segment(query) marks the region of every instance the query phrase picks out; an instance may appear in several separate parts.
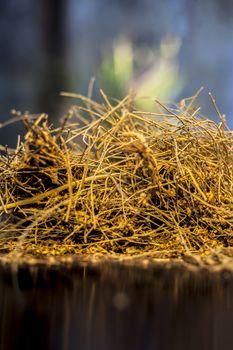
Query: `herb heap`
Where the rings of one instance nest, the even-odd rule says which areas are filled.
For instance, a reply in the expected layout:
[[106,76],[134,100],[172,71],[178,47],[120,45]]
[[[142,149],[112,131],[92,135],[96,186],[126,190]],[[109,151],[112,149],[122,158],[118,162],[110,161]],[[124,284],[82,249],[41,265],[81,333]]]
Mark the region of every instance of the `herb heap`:
[[129,97],[113,105],[103,92],[104,103],[100,104],[79,95],[66,94],[79,99],[80,105],[71,108],[59,129],[51,130],[45,114],[34,120],[26,116],[22,117],[27,130],[25,140],[17,146],[16,150],[3,152],[0,157],[0,216],[0,253],[18,251],[37,256],[46,255],[82,254],[89,255],[103,254],[109,256],[150,256],[156,258],[181,258],[186,255],[231,254],[233,242],[233,135],[225,124],[224,117],[220,115],[220,124],[198,116],[198,110],[193,107],[194,98],[183,100],[177,109],[159,105],[159,113],[148,113],[133,109],[133,103]]

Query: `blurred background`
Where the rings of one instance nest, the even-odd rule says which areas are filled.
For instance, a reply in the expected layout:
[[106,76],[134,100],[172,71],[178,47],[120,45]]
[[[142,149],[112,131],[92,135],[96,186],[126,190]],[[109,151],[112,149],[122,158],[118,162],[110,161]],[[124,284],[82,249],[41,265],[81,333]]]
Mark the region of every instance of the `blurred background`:
[[[140,98],[138,103],[141,108],[153,110],[155,97],[165,102],[175,101],[192,95],[202,86],[206,87],[199,99],[204,114],[216,120],[216,116],[207,93],[211,91],[216,98],[220,110],[227,115],[228,125],[233,127],[233,11],[233,2],[229,0],[64,0],[0,0],[0,122],[9,118],[11,109],[36,113],[44,112],[49,114],[51,122],[56,123],[73,101],[58,95],[60,91],[78,92],[87,95],[89,81],[94,76],[96,81],[93,93],[94,98],[98,98],[98,91],[101,87],[109,96],[120,98],[130,90],[135,91]],[[0,129],[1,144],[15,145],[18,133],[23,133],[23,127],[18,123],[5,128]]]

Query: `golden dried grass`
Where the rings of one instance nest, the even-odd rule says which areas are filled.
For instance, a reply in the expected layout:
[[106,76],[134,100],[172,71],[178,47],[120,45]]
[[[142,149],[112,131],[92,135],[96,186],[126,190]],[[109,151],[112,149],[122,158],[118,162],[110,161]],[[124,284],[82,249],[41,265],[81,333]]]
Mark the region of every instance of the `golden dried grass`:
[[95,254],[103,254],[109,256],[147,256],[157,258],[179,258],[188,255],[200,256],[226,254],[231,255],[233,228],[233,134],[226,126],[224,118],[219,112],[212,97],[212,100],[221,120],[217,123],[198,115],[200,109],[194,108],[193,103],[197,96],[182,101],[178,107],[170,108],[159,103],[158,113],[148,113],[134,109],[132,100],[129,96],[113,104],[102,91],[103,103],[98,103],[79,95],[63,93],[80,101],[79,105],[71,107],[60,128],[50,129],[46,115],[39,116],[35,121],[26,116],[21,117],[27,129],[25,140],[13,151],[2,152],[0,159],[0,216],[0,252],[23,252],[34,255]]

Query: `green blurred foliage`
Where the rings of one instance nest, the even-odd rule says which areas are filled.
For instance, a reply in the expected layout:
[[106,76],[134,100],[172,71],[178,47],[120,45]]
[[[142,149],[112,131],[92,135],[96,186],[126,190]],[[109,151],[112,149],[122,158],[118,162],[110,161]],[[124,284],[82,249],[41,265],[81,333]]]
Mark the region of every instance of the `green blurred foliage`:
[[137,107],[149,110],[153,110],[154,102],[154,98],[164,101],[174,100],[178,95],[184,86],[184,78],[181,76],[179,68],[178,57],[181,45],[181,41],[179,37],[171,36],[167,36],[161,42],[159,47],[152,50],[147,47],[138,48],[134,48],[132,43],[127,38],[120,38],[113,44],[111,54],[105,54],[98,71],[97,78],[101,87],[111,96],[119,99],[129,93],[134,93],[137,97]]

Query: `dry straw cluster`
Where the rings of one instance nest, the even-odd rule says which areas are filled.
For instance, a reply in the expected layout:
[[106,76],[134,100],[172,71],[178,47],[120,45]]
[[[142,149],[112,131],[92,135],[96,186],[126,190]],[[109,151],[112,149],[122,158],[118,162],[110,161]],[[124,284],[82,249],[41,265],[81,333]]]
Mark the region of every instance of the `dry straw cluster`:
[[3,150],[0,159],[0,216],[0,253],[19,251],[36,255],[93,254],[151,256],[157,258],[181,257],[187,255],[226,254],[231,255],[233,228],[233,136],[212,99],[220,118],[219,125],[198,115],[199,110],[193,107],[193,103],[197,95],[192,98],[183,100],[177,108],[171,108],[158,104],[158,113],[146,113],[134,109],[131,97],[112,103],[103,92],[103,103],[97,103],[80,95],[65,94],[79,99],[79,105],[72,107],[64,119],[61,127],[55,130],[49,128],[46,115],[41,115],[36,120],[28,116],[20,116],[28,131],[24,142],[19,142],[16,150]]

